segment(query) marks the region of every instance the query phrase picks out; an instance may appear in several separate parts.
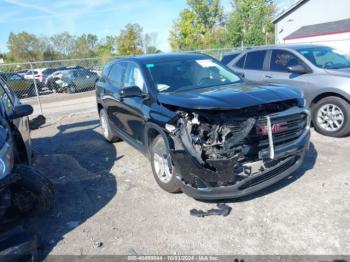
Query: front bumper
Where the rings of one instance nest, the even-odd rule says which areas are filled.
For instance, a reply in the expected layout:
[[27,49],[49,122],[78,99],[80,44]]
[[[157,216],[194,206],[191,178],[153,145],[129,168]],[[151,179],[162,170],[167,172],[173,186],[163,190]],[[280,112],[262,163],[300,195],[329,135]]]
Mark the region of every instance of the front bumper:
[[[308,127],[303,134],[295,141],[275,147],[275,160],[277,164],[257,174],[245,178],[230,185],[218,186],[210,186],[214,183],[221,181],[228,181],[230,177],[234,176],[232,171],[225,174],[221,174],[206,168],[201,165],[184,150],[172,151],[172,156],[175,168],[179,175],[178,178],[181,182],[182,191],[193,198],[207,200],[212,200],[242,197],[251,194],[269,186],[287,177],[297,170],[302,165],[305,154],[309,146],[310,134]],[[201,184],[206,186],[195,187],[190,183],[184,181],[200,181]],[[267,156],[269,152],[264,150],[259,155],[262,159]]]

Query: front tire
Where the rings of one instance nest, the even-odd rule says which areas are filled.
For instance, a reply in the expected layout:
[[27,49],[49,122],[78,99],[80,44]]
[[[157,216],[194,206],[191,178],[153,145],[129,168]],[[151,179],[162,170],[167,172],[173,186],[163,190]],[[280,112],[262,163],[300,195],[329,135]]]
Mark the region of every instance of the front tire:
[[73,84],[69,85],[67,88],[67,92],[68,94],[72,94],[77,92],[77,90],[76,86]]
[[320,133],[327,136],[336,137],[344,137],[350,133],[350,106],[348,102],[339,97],[329,96],[331,97],[326,97],[317,102],[312,108],[312,117],[314,128]]
[[99,115],[102,132],[104,137],[108,142],[112,143],[116,142],[120,140],[117,136],[114,135],[111,129],[108,116],[106,111],[105,109],[101,109]]
[[54,199],[54,191],[53,186],[49,179],[41,175],[37,170],[30,166],[24,165],[19,165],[16,169],[16,173],[19,174],[20,178],[18,181],[13,184],[12,188],[14,205],[18,210],[21,214],[37,215],[41,215],[49,211],[53,207]]
[[176,177],[176,170],[174,166],[171,158],[170,151],[167,141],[163,137],[162,135],[158,135],[153,141],[150,148],[151,160],[152,171],[155,179],[159,186],[164,190],[170,193],[176,193],[181,191],[180,188],[178,179]]

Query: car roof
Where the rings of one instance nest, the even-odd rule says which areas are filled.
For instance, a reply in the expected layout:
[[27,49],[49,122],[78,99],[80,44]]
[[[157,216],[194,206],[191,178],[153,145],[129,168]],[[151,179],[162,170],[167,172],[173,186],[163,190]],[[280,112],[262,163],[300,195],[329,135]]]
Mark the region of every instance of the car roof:
[[166,61],[172,60],[185,59],[201,59],[210,57],[206,55],[201,53],[187,52],[183,52],[185,53],[168,53],[145,55],[127,57],[125,58],[119,59],[116,61],[137,61],[143,63],[150,63]]
[[323,47],[327,47],[326,46],[311,44],[279,44],[277,45],[270,45],[254,47],[248,47],[241,51],[236,51],[239,52],[246,52],[260,50],[280,49],[291,49],[295,50],[303,48]]
[[245,50],[248,50],[246,49],[242,49],[244,50],[239,49],[241,50],[235,50],[231,52],[225,54],[222,56],[234,55],[235,54],[239,54]]

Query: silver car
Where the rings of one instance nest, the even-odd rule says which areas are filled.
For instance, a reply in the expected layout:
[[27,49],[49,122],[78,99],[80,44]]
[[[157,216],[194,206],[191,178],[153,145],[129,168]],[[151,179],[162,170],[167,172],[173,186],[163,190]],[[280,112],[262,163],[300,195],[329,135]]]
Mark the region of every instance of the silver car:
[[330,47],[306,44],[301,45],[285,45],[260,47],[231,53],[223,57],[222,62],[243,78],[251,81],[276,82],[281,82],[300,87],[303,91],[306,99],[307,106],[311,108],[313,125],[317,131],[324,135],[336,137],[342,137],[350,134],[350,57],[341,52]]

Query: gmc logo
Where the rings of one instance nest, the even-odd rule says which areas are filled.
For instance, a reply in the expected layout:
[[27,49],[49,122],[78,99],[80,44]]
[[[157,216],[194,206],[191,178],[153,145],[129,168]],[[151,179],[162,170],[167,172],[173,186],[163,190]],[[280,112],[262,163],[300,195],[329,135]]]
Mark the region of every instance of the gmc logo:
[[[272,125],[271,129],[272,133],[279,133],[288,130],[287,124],[289,124],[286,122],[280,122],[282,123],[277,123]],[[256,127],[256,133],[259,135],[267,135],[268,133],[268,127],[266,126],[260,126]]]

